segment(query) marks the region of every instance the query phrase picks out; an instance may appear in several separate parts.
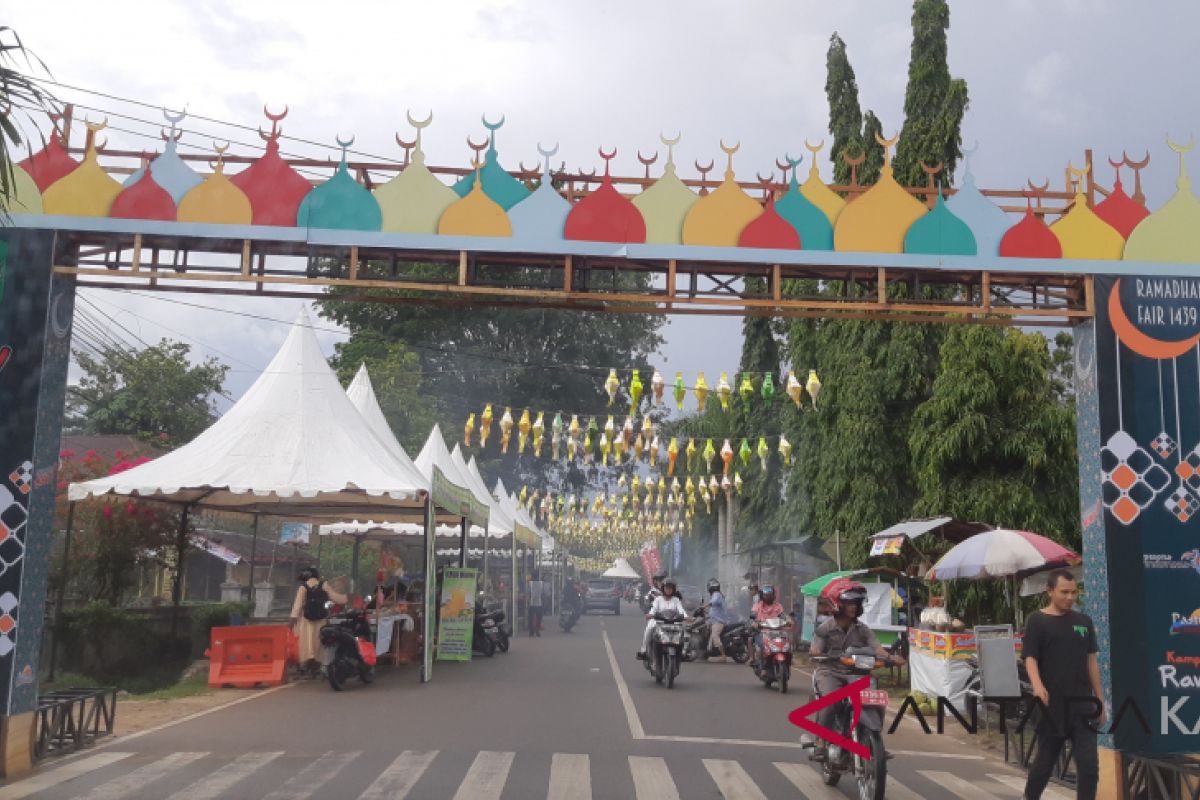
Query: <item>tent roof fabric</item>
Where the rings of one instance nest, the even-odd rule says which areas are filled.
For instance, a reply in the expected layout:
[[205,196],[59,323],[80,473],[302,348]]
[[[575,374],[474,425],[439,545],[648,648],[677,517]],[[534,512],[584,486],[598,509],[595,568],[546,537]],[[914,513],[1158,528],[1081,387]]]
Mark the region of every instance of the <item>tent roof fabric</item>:
[[[490,504],[471,490],[468,479],[462,474],[447,448],[439,427],[436,423],[414,463],[419,470],[431,483],[434,502],[450,511],[457,512],[461,511],[463,516],[469,516],[476,524],[486,524]],[[435,471],[441,475],[440,482],[435,475]]]
[[623,558],[619,558],[614,560],[614,565],[603,573],[601,577],[612,578],[618,578],[637,579],[641,577],[629,564],[627,560]]
[[129,495],[223,510],[310,517],[385,514],[423,506],[427,483],[387,449],[348,398],[321,351],[306,312],[302,309],[282,346],[259,378],[229,411],[187,445],[127,471],[70,486],[68,496],[73,501],[106,494]]
[[934,531],[939,531],[943,537],[952,542],[960,542],[982,531],[988,530],[992,527],[983,523],[960,521],[947,516],[925,519],[905,520],[875,534],[871,538],[886,538],[903,535],[912,540]]

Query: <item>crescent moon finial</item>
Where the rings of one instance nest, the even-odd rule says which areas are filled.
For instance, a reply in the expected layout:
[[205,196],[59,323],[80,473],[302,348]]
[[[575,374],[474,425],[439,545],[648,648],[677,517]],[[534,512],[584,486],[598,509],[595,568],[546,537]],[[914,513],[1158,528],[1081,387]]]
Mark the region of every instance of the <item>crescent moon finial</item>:
[[1179,177],[1177,183],[1183,189],[1188,180],[1186,169],[1185,155],[1195,147],[1196,142],[1194,134],[1190,138],[1188,143],[1184,145],[1177,144],[1167,135],[1167,145],[1178,154],[1180,166],[1179,169]]
[[335,136],[335,140],[338,145],[343,149],[347,149],[353,145],[355,141],[355,137],[352,135],[348,140],[344,140],[339,136]]
[[544,159],[544,167],[543,174],[548,178],[551,172],[550,159],[558,153],[560,142],[556,142],[553,147],[548,149],[543,147],[539,141],[537,144],[537,151]]
[[406,116],[408,123],[418,131],[418,132],[431,124],[433,120],[433,113],[431,108],[425,120],[418,120],[413,117],[411,110],[406,110]]
[[720,149],[728,155],[731,156],[740,150],[740,141],[731,146],[726,146],[722,138],[720,141]]
[[484,113],[481,117],[482,124],[488,129],[494,132],[503,126],[506,120],[506,118],[503,114],[499,122],[494,123],[490,123]]
[[890,148],[894,146],[898,141],[899,137],[899,132],[889,139],[885,139],[877,130],[875,137],[876,142],[884,148],[884,167],[890,168],[892,157]]
[[660,131],[660,141],[667,147],[668,151],[666,166],[666,171],[673,172],[675,164],[673,158],[673,152],[674,146],[678,144],[683,134],[679,130],[674,138],[668,138]]
[[469,148],[475,151],[481,151],[487,148],[489,144],[488,140],[486,140],[482,143],[478,144],[474,143],[469,134],[466,138]]
[[276,122],[282,121],[287,115],[289,111],[289,107],[285,105],[284,110],[277,114],[272,114],[269,110],[267,104],[264,104],[263,111],[264,109],[264,115],[270,120]]
[[187,116],[186,105],[180,112],[171,112],[164,106],[162,110],[164,117],[171,125],[173,127]]

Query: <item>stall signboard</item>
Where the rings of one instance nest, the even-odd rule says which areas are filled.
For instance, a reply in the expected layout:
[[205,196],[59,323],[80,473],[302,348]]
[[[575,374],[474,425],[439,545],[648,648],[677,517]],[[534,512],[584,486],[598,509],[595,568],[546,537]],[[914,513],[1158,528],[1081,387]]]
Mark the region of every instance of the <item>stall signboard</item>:
[[897,536],[879,537],[873,538],[869,556],[894,555],[898,555],[901,553],[906,536],[902,535]]
[[470,661],[475,614],[476,568],[444,568],[439,613],[439,628],[437,650],[437,660],[442,661]]
[[435,505],[450,512],[466,518],[470,523],[486,528],[488,521],[488,509],[474,497],[470,490],[454,483],[435,465],[432,469],[432,495]]
[[1200,566],[1196,550],[1200,539],[1200,278],[1100,275],[1095,278],[1096,322],[1076,329],[1076,370],[1084,557],[1084,609],[1096,622],[1110,709],[1135,703],[1148,725],[1123,724],[1112,732],[1114,748],[1152,753],[1194,752],[1200,729]]
[[280,536],[279,540],[281,544],[309,544],[312,528],[312,523],[292,522],[281,523],[280,530]]

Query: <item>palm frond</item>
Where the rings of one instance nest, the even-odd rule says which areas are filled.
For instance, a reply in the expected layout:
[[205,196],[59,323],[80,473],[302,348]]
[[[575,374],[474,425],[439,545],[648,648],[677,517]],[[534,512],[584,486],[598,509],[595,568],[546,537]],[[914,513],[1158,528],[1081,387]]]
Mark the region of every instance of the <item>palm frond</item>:
[[25,47],[17,32],[8,26],[0,26],[0,214],[6,217],[15,193],[15,166],[21,146],[29,141],[30,137],[23,135],[23,122],[40,132],[34,119],[59,111],[61,105],[53,95],[42,87],[33,73],[41,71],[49,74],[43,62]]

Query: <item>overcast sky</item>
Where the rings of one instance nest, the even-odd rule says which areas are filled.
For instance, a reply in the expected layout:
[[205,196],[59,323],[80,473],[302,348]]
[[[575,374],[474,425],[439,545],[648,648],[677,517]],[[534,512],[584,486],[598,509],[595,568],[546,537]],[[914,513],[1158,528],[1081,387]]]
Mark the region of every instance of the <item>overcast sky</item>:
[[[404,112],[436,115],[423,140],[431,164],[465,164],[467,135],[482,138],[481,114],[508,119],[497,139],[502,164],[537,161],[536,142],[559,143],[568,167],[598,167],[597,146],[619,148],[615,170],[641,172],[634,153],[661,150],[658,134],[683,132],[675,159],[686,177],[693,161],[719,157],[718,140],[742,142],[734,165],[743,179],[768,170],[783,152],[802,153],[804,140],[828,139],[824,65],[829,36],[840,31],[856,71],[862,104],[878,113],[888,134],[900,125],[909,54],[911,3],[903,1],[683,0],[376,2],[104,2],[16,3],[4,16],[62,83],[253,126],[262,123],[262,105],[290,106],[284,133],[331,144],[336,135],[355,135],[355,149],[385,157],[400,157],[393,134],[411,138]],[[1191,0],[1053,0],[954,0],[948,57],[954,75],[967,79],[971,100],[963,141],[980,143],[973,165],[981,187],[1017,188],[1029,177],[1061,189],[1066,161],[1081,162],[1084,148],[1095,149],[1098,181],[1111,182],[1106,156],[1152,154],[1144,185],[1153,209],[1173,192],[1178,161],[1165,145],[1166,133],[1183,142],[1200,127],[1199,4]],[[286,334],[286,325],[125,294],[93,291],[85,294],[144,338],[179,337],[231,364],[230,392],[240,396]],[[665,373],[736,371],[740,352],[740,320],[676,318],[667,328],[660,369]],[[172,299],[291,321],[299,301],[166,295]],[[60,97],[158,121],[156,112],[61,88]],[[147,140],[109,130],[109,142],[145,147]],[[322,156],[336,152],[288,141],[284,150]],[[150,126],[113,118],[111,124],[150,132]],[[204,126],[224,138],[257,136]],[[344,335],[322,332],[327,349]],[[1191,173],[1200,175],[1200,156],[1191,157]]]

